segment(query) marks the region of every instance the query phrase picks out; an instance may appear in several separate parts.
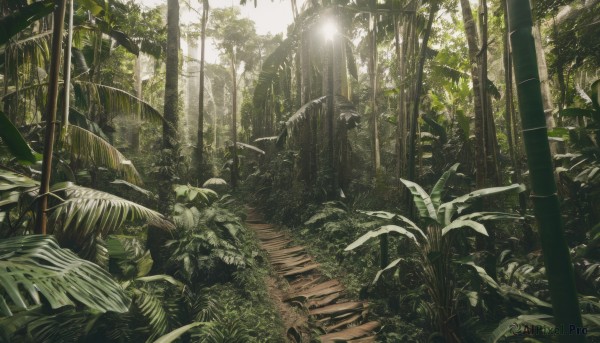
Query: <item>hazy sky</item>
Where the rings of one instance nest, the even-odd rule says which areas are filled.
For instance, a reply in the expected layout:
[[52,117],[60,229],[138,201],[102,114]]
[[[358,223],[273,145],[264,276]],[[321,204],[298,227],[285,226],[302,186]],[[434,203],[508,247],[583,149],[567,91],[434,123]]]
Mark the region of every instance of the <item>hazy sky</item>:
[[[288,25],[293,21],[291,8],[291,4],[289,0],[258,0],[258,5],[255,9],[253,0],[248,0],[246,6],[239,6],[239,0],[210,0],[210,4],[211,8],[237,6],[241,9],[242,16],[253,20],[256,24],[257,34],[265,34],[269,32],[274,34],[282,32],[285,33]],[[180,1],[181,11],[181,19],[182,23],[195,21],[199,22],[199,17],[196,13],[188,11],[184,1]],[[166,4],[167,0],[134,0],[151,8],[161,4]],[[189,3],[196,9],[200,11],[201,7],[198,0],[189,0]],[[299,4],[304,1],[298,1]]]
[[[240,7],[241,15],[254,21],[256,27],[257,33],[263,35],[269,33],[275,34],[282,33],[286,34],[288,25],[293,22],[293,17],[291,8],[291,4],[289,0],[258,0],[258,6],[254,8],[254,0],[248,0],[245,6],[239,6],[239,0],[209,0],[211,8],[219,8],[235,6]],[[186,2],[193,6],[195,10],[201,11],[200,0],[180,0],[180,20],[182,24],[200,21],[199,15],[193,11],[188,10]],[[218,51],[214,48],[212,39],[208,38],[206,48],[206,59],[208,63],[218,63]],[[133,0],[150,8],[163,4],[166,4],[167,0]],[[187,52],[186,43],[182,41],[182,48],[185,55]],[[299,8],[304,2],[304,0],[298,0]]]

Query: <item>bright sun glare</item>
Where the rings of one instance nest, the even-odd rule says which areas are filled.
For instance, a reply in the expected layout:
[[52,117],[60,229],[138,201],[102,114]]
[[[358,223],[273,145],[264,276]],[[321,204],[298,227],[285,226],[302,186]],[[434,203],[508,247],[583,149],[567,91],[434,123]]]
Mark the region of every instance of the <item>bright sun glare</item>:
[[332,40],[337,33],[338,32],[337,27],[334,22],[330,21],[327,21],[323,26],[322,31],[327,41],[328,40]]

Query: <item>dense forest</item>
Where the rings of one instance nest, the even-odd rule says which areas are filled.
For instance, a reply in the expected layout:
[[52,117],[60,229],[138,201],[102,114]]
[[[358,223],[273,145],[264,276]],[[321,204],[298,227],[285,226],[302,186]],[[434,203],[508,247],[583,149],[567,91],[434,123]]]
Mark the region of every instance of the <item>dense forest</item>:
[[[206,0],[0,0],[0,343],[170,342],[600,342],[600,0]],[[264,33],[256,28],[283,14],[268,10],[284,4],[291,22],[285,32]],[[262,9],[266,16],[254,18],[244,14],[247,8]]]

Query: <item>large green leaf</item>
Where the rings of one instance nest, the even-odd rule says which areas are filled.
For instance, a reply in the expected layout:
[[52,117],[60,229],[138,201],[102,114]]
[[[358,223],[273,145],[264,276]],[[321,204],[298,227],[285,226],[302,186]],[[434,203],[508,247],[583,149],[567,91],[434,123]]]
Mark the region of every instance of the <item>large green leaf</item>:
[[512,192],[519,193],[525,190],[525,186],[521,184],[512,184],[512,185],[501,187],[494,187],[477,190],[465,195],[458,197],[452,201],[441,204],[438,210],[438,217],[443,218],[446,225],[450,224],[452,216],[456,213],[460,213],[464,210],[471,206],[474,201],[486,196]]
[[508,318],[504,319],[486,340],[487,343],[494,343],[498,342],[506,336],[515,336],[524,334],[524,329],[521,325],[525,324],[545,327],[553,330],[556,326],[550,322],[553,318],[551,315],[541,314],[536,315],[521,315],[515,318]]
[[388,212],[384,211],[357,211],[363,213],[367,215],[379,218],[388,220],[397,219],[405,223],[410,225],[410,229],[411,229],[417,232],[427,241],[427,237],[423,231],[412,221],[406,217],[401,215]]
[[456,163],[444,173],[436,183],[433,188],[431,192],[431,200],[436,210],[436,212],[441,203],[442,193],[449,178],[456,173],[459,165],[460,164]]
[[122,173],[123,177],[128,181],[138,185],[142,184],[141,177],[132,162],[108,142],[93,133],[78,126],[69,125],[67,139],[63,141],[63,147],[75,158],[80,161],[83,161],[91,165],[105,167]]
[[55,6],[55,2],[52,0],[46,0],[44,1],[35,2],[31,4],[14,11],[5,17],[0,18],[0,46],[6,44],[10,38],[24,29],[34,22],[51,13]]
[[406,229],[402,227],[395,225],[385,225],[379,229],[370,231],[360,237],[355,241],[345,248],[344,251],[349,251],[361,246],[366,242],[372,238],[378,237],[378,236],[392,232],[398,233],[407,237],[414,241],[417,246],[421,245],[420,244],[414,235]]
[[500,212],[477,212],[465,215],[464,215],[457,218],[457,220],[473,220],[477,221],[492,220],[522,220],[525,218],[517,214],[513,214]]
[[427,241],[428,239],[424,232],[412,221],[408,218],[404,216],[397,214],[396,217],[403,222],[409,224],[411,228],[417,232]]
[[375,285],[383,273],[387,271],[396,267],[400,262],[404,260],[404,258],[398,258],[390,263],[384,268],[378,271],[372,282],[372,285]]
[[177,339],[186,332],[193,328],[203,325],[204,325],[208,324],[204,322],[195,322],[181,327],[167,334],[162,336],[153,343],[170,343],[176,340]]
[[0,110],[0,137],[10,152],[19,162],[28,164],[31,163],[35,163],[37,160],[32,150],[16,127],[12,123],[4,113]]
[[442,229],[442,236],[444,236],[453,230],[459,228],[466,227],[470,228],[474,230],[478,233],[488,236],[488,234],[483,224],[481,224],[472,220],[457,219]]
[[13,312],[29,309],[33,306],[41,304],[40,295],[44,297],[48,304],[54,309],[66,306],[71,306],[81,303],[92,309],[103,312],[109,311],[120,312],[127,312],[130,300],[121,287],[111,277],[108,273],[98,266],[88,261],[81,259],[68,250],[60,248],[53,236],[45,235],[18,236],[0,241],[0,295],[0,310],[4,316],[11,316]]
[[414,182],[404,179],[400,179],[403,184],[407,187],[413,196],[413,200],[415,204],[421,218],[424,219],[432,219],[433,221],[437,221],[436,215],[436,211],[434,206],[432,200],[425,190],[419,185]]
[[65,201],[51,208],[50,220],[54,225],[54,232],[59,236],[66,235],[78,242],[84,242],[95,236],[103,236],[115,231],[127,220],[143,219],[154,225],[170,230],[174,226],[159,213],[134,202],[123,199],[108,193],[79,186],[68,182],[53,185],[52,192],[65,192]]
[[389,220],[393,219],[396,215],[396,214],[384,211],[360,211],[360,210],[357,212],[362,213],[371,216],[383,219]]

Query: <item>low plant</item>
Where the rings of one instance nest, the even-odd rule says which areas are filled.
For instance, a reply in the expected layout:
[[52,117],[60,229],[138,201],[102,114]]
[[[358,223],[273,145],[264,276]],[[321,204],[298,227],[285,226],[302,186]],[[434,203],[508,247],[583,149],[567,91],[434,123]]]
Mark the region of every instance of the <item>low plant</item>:
[[[429,194],[420,186],[414,182],[402,179],[402,183],[409,189],[412,194],[421,227],[403,215],[380,211],[366,212],[366,214],[388,220],[393,220],[402,226],[394,224],[385,225],[376,230],[369,231],[344,249],[348,251],[355,250],[370,240],[381,235],[393,233],[407,238],[416,248],[422,267],[418,269],[418,276],[425,285],[426,291],[430,301],[427,305],[436,325],[436,329],[444,338],[448,342],[460,342],[460,324],[456,310],[457,294],[457,284],[453,276],[453,248],[458,238],[454,233],[461,228],[468,228],[479,234],[487,236],[486,227],[479,221],[505,219],[519,219],[519,215],[497,212],[477,212],[465,214],[466,210],[482,197],[509,192],[519,192],[525,190],[522,185],[514,184],[509,186],[481,189],[459,197],[447,202],[442,202],[443,192],[449,178],[456,173],[459,164],[455,164],[441,176]],[[384,272],[395,268],[405,257],[401,257],[393,261],[379,272],[376,278]]]

